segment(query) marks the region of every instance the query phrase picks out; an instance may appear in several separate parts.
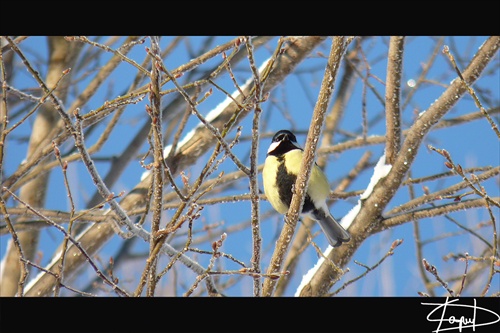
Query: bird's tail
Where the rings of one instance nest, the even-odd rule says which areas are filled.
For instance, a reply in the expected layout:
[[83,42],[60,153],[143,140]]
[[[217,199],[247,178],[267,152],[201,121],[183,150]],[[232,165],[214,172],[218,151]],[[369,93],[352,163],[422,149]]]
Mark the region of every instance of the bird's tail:
[[325,213],[322,211],[317,214],[313,214],[317,216],[317,221],[331,246],[336,247],[341,245],[341,244],[350,240],[350,235],[329,213]]

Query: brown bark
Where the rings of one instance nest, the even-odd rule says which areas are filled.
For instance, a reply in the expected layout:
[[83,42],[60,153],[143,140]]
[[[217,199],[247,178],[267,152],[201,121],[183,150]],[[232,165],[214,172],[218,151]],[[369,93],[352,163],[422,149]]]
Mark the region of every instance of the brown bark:
[[[68,42],[62,37],[54,36],[48,38],[50,58],[49,68],[45,82],[48,87],[52,89],[61,77],[63,71],[71,67],[75,61],[80,48],[78,44]],[[40,108],[34,122],[27,155],[28,160],[38,148],[40,143],[45,140],[57,122],[59,118],[52,104],[46,102]],[[21,267],[18,253],[13,246],[9,246],[7,252],[5,266],[9,268],[3,270],[0,285],[0,296],[11,296],[16,294],[20,277],[20,271]],[[24,201],[35,207],[43,207],[44,205],[49,173],[45,173],[26,184],[20,189],[20,198]],[[26,259],[32,261],[36,259],[39,237],[39,230],[18,232],[20,243]],[[66,76],[59,84],[54,93],[58,98],[64,101],[67,95],[67,89],[69,85],[70,76]],[[25,220],[21,217],[18,222]],[[41,163],[47,163],[48,159]]]

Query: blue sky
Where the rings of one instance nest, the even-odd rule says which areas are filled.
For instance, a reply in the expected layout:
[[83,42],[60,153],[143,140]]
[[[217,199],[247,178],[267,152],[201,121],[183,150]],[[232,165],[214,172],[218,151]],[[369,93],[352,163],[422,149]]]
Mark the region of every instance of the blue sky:
[[[370,267],[381,259],[395,239],[404,239],[394,254],[366,277],[342,291],[340,296],[417,296],[416,291],[426,291],[419,276],[411,222],[370,237],[359,249],[352,259]],[[269,99],[277,102],[263,104],[262,134],[270,134],[284,128],[296,130],[299,144],[304,145],[313,109],[318,93],[324,66],[330,45],[327,41],[298,66],[295,75],[290,76],[270,94]],[[455,161],[465,167],[498,166],[500,162],[498,139],[485,119],[480,119],[463,126],[456,126],[432,131],[427,137],[412,168],[413,179],[447,171],[442,156],[424,147],[428,144],[447,150]],[[440,51],[427,76],[429,82],[417,92],[409,105],[403,111],[403,130],[411,126],[415,115],[426,110],[446,89],[436,82],[450,83],[455,76],[451,74],[449,61]],[[480,255],[478,240],[460,236],[433,243],[424,247],[424,257],[443,271],[444,276],[452,276],[464,269],[464,265],[453,261],[444,261],[440,255],[453,252]],[[94,157],[106,157],[120,153],[147,119],[144,110],[146,100],[126,108],[118,129],[112,133],[108,142]],[[423,64],[427,61],[438,37],[419,36],[406,38],[402,92],[403,100],[410,90],[413,80],[417,80]],[[372,152],[371,161],[374,165],[383,153],[384,145],[373,145],[329,155],[326,173],[333,188],[354,166],[368,148]],[[384,97],[384,84],[387,67],[386,56],[389,37],[377,37],[362,46],[371,67],[368,81],[379,95]],[[130,64],[122,63],[81,112],[86,113],[122,93],[130,83],[136,71]],[[335,135],[335,144],[347,140],[350,133],[360,133],[364,92],[361,80],[357,80],[340,125],[343,132]],[[242,222],[242,214],[250,215],[250,202],[243,201],[205,207],[199,224],[223,223],[228,226]],[[83,209],[86,201],[94,194],[94,188],[82,164],[71,164],[68,170],[77,209]],[[487,37],[445,37],[444,44],[451,47],[463,69]],[[247,228],[239,232],[231,233],[221,250],[249,263],[251,256],[251,231]],[[275,215],[262,221],[263,250],[262,269],[266,269],[275,239],[280,232],[283,221],[282,217]],[[375,92],[368,90],[366,94],[366,108],[369,125],[367,136],[385,135],[385,124],[383,119],[376,120],[383,108]],[[68,210],[68,201],[61,193],[65,192],[60,170],[54,170],[51,175],[46,208]],[[205,39],[200,37],[176,49],[165,61],[166,68],[173,69],[191,59]],[[27,38],[20,46],[35,66],[43,64],[47,54],[45,36]],[[424,238],[457,231],[457,227],[442,216],[420,221]],[[12,141],[7,148],[4,176],[10,175],[27,155],[25,143]],[[123,190],[128,193],[138,182],[144,170],[137,161],[133,161],[113,189],[117,193]],[[484,107],[498,106],[500,78],[498,68],[494,75],[484,76],[474,88],[480,93],[482,87],[491,89],[493,96],[485,96],[494,101]],[[61,241],[61,235],[54,230],[46,229],[42,237],[43,262],[47,261],[52,250]],[[317,255],[312,248],[307,250],[291,285],[298,285],[302,277],[317,261]],[[455,118],[478,110],[470,96],[465,96],[444,118]],[[489,218],[485,209],[472,209],[464,214],[453,214],[470,227]],[[334,216],[339,220],[357,204],[357,197],[338,201],[331,207]],[[206,115],[225,99],[225,94],[214,89],[213,93],[197,110]],[[21,69],[11,85],[19,89],[35,88],[36,84],[25,69]],[[373,168],[369,168],[354,181],[349,190],[365,190],[372,175]],[[233,68],[237,80],[242,85],[250,75],[245,59]],[[458,175],[426,184],[432,192],[458,182]],[[273,41],[256,52],[257,67],[269,57],[277,42]],[[235,296],[252,295],[252,281],[245,282],[228,290]],[[233,151],[248,166],[249,142],[243,140]],[[122,240],[117,237],[103,248],[101,258],[105,263]],[[408,190],[402,187],[389,205],[389,209],[409,200]],[[150,43],[147,39],[145,44],[134,48],[127,56],[141,63],[145,55],[144,47]],[[491,197],[500,195],[498,178],[483,184]],[[342,282],[352,279],[363,272],[364,268],[352,262],[348,264],[350,271]],[[262,137],[259,149],[259,163],[263,163],[271,137]],[[32,118],[12,134],[19,137],[29,136],[33,122]],[[241,121],[243,138],[251,134],[252,118],[248,117]],[[240,181],[230,194],[249,193],[248,182]],[[226,75],[216,82],[232,93],[235,87]],[[140,274],[142,267],[131,264],[118,272],[125,276],[131,272]],[[194,177],[202,168],[206,158],[201,158],[199,162],[186,171]],[[95,142],[104,126],[99,125],[97,130],[85,139],[88,146]],[[134,253],[147,252],[148,245],[139,240],[134,243]],[[237,170],[228,158],[217,171],[229,172]],[[232,39],[230,35],[215,38],[212,45],[219,45]],[[108,173],[108,164],[96,162],[97,167],[103,176]],[[0,236],[0,250],[3,258],[8,236]],[[323,250],[328,246],[322,234],[314,239]],[[191,116],[184,135],[200,122]],[[77,84],[83,88],[94,75],[92,71]],[[261,202],[261,215],[272,209],[267,202]],[[174,37],[163,37],[161,43],[164,48]],[[488,68],[492,71],[498,64],[498,55]],[[91,63],[97,69],[110,55],[105,55],[100,63]],[[416,196],[424,194],[421,186],[415,186]],[[199,244],[202,249],[210,250],[209,243]],[[292,295],[296,292],[291,286],[286,295]],[[68,143],[61,148],[67,151],[72,144]],[[171,97],[167,96],[162,102],[165,106]],[[165,219],[172,215],[172,211],[166,211]],[[227,269],[233,265],[226,261]],[[343,67],[337,77],[342,77]],[[192,54],[185,52],[190,47]],[[210,68],[211,63],[202,66]],[[498,273],[494,281],[498,283]]]

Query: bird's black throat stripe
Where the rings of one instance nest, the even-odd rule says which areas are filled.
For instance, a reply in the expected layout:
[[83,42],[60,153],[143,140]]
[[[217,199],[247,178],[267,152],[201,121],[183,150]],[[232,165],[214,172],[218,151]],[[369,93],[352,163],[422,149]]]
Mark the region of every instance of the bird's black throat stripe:
[[[279,164],[276,176],[276,183],[281,201],[289,208],[292,198],[293,194],[292,189],[295,184],[296,179],[296,175],[287,172],[285,165],[284,157],[280,156],[278,159]],[[310,196],[306,194],[303,207],[301,212],[305,213],[309,212],[315,208],[311,200]]]
[[283,141],[279,143],[279,144],[276,148],[268,153],[268,155],[279,157],[288,152],[295,149],[298,149],[292,142],[288,141]]

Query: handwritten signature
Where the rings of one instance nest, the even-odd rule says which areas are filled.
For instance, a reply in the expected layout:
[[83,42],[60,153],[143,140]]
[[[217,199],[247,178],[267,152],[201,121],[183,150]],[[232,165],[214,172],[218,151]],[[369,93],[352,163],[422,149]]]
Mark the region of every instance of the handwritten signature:
[[[420,303],[423,305],[429,305],[436,306],[428,315],[426,319],[430,322],[438,322],[437,329],[432,332],[438,333],[443,331],[454,330],[458,329],[460,333],[464,328],[470,328],[474,331],[476,327],[494,324],[500,321],[500,315],[495,312],[485,308],[477,307],[475,297],[473,305],[459,304],[454,304],[459,301],[459,298],[450,300],[449,300],[448,296],[443,304],[439,303]],[[489,312],[497,319],[493,321],[481,323],[476,322],[477,310]],[[447,309],[451,312],[450,308],[461,308],[470,309],[471,313],[469,317],[461,316],[459,317],[447,314]],[[432,317],[434,313],[439,310],[443,310],[439,318]],[[446,322],[452,326],[449,327],[442,327],[444,322]],[[463,313],[464,310],[460,311]]]

